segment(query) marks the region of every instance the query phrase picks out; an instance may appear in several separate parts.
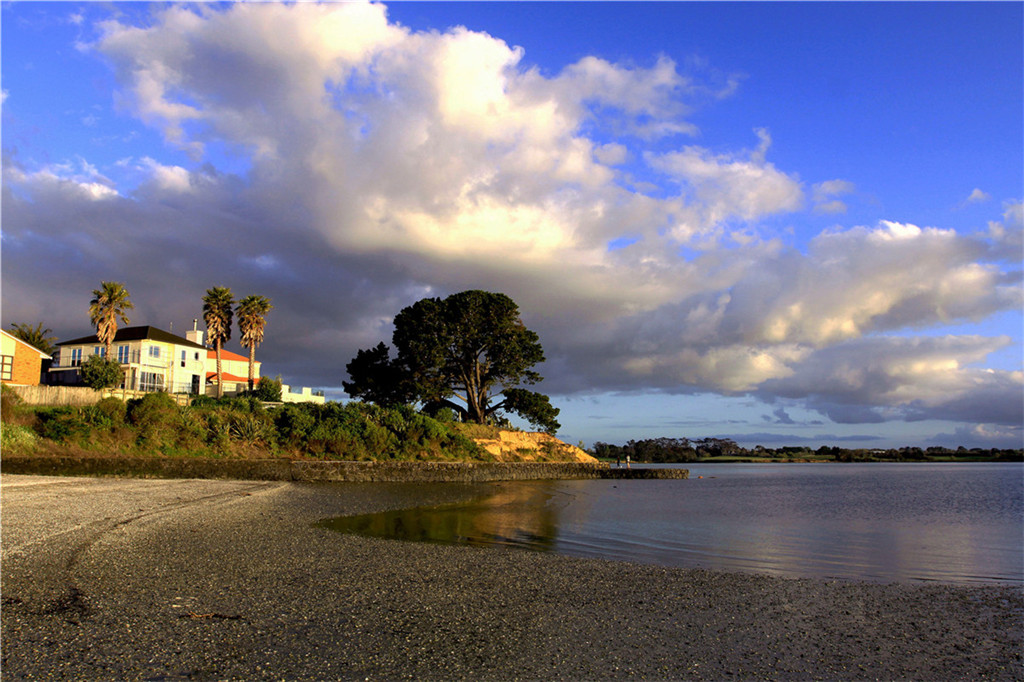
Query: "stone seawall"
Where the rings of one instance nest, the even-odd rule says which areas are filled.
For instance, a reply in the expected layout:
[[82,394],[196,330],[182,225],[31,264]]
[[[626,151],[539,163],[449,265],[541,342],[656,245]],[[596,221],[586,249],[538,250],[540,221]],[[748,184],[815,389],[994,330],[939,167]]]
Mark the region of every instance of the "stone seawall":
[[466,483],[519,480],[620,479],[687,479],[689,471],[684,469],[611,469],[605,463],[467,462],[364,462],[342,461],[237,460],[168,458],[62,457],[3,457],[0,461],[0,472],[10,474],[110,476],[164,478],[181,478],[300,481],[309,482],[337,481],[352,482],[462,482]]

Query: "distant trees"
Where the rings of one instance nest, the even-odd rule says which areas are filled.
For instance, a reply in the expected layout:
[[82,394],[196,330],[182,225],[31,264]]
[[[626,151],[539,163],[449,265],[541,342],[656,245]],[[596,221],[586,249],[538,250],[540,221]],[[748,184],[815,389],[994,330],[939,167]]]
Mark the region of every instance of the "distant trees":
[[96,327],[98,340],[104,346],[105,356],[109,358],[112,345],[118,326],[118,319],[126,325],[131,322],[127,316],[127,311],[134,308],[126,288],[122,283],[114,282],[101,282],[101,287],[93,292],[93,296],[89,308],[90,321]]
[[248,383],[248,391],[254,391],[254,385],[255,348],[263,342],[266,319],[266,315],[273,307],[267,297],[254,295],[249,295],[240,300],[235,311],[241,336],[241,344],[249,350]]
[[203,298],[203,314],[207,329],[209,342],[213,344],[216,354],[217,398],[223,397],[222,351],[223,344],[230,339],[233,316],[233,295],[229,287],[211,287]]
[[687,438],[656,438],[641,440],[631,440],[622,446],[612,445],[601,442],[595,443],[594,448],[595,456],[602,458],[624,459],[628,456],[632,461],[639,462],[664,463],[691,462],[698,460],[698,452]]
[[398,355],[392,360],[388,347],[382,343],[372,349],[359,351],[346,368],[351,380],[342,385],[351,396],[385,405],[419,401],[430,411],[449,408],[461,415],[464,420],[483,424],[495,418],[501,410],[519,414],[533,424],[553,434],[560,426],[555,418],[560,410],[551,406],[548,396],[518,387],[538,383],[543,377],[532,368],[545,359],[537,334],[527,328],[520,319],[518,305],[504,294],[472,290],[452,295],[444,299],[426,298],[402,310],[395,318],[392,342]]
[[11,334],[15,337],[49,355],[53,355],[56,350],[54,343],[58,340],[56,336],[49,336],[53,330],[47,328],[43,329],[43,323],[39,322],[35,327],[30,326],[26,323],[11,323]]
[[749,458],[753,461],[769,459],[775,461],[818,461],[855,462],[886,461],[948,461],[952,459],[987,461],[1024,461],[1024,450],[1002,449],[993,448],[988,450],[960,448],[956,450],[935,446],[922,450],[918,447],[905,447],[897,449],[849,449],[833,446],[822,446],[813,452],[808,446],[785,446],[773,449],[758,445],[749,450],[726,438],[689,439],[685,438],[656,438],[641,440],[632,440],[623,445],[615,445],[595,441],[591,452],[600,459],[624,459],[628,455],[633,462],[665,463],[688,462],[725,457],[737,459]]

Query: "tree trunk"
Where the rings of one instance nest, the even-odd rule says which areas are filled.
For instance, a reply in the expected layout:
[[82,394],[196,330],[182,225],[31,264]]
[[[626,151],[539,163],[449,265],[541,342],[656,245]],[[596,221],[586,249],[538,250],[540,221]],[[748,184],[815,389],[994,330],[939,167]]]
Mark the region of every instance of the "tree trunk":
[[218,339],[215,344],[216,356],[217,387],[217,397],[218,399],[223,397],[223,383],[222,374],[221,351],[221,343]]
[[255,343],[249,347],[248,383],[248,388],[251,393],[254,389],[254,380],[255,348]]

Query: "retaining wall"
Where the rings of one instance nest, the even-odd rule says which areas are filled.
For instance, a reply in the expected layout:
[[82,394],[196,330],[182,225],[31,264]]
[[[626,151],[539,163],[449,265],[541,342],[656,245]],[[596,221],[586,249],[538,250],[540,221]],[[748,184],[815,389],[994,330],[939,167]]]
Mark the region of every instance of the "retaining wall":
[[688,478],[688,469],[611,469],[604,463],[378,462],[259,460],[233,460],[186,458],[42,457],[3,457],[0,461],[0,472],[9,474],[117,476],[161,478],[214,478],[248,480],[382,482],[479,482],[521,480],[624,478]]

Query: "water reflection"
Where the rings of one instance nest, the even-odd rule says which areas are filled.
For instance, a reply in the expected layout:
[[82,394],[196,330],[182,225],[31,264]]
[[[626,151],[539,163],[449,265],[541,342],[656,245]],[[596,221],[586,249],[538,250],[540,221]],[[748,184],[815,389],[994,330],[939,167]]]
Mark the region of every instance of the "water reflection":
[[558,512],[567,502],[552,482],[525,484],[495,485],[487,495],[473,501],[436,507],[399,510],[326,520],[319,525],[336,531],[403,540],[480,545],[509,545],[544,551],[554,549],[558,526]]
[[525,482],[497,484],[483,488],[486,492],[470,502],[329,520],[322,524],[335,530],[404,540],[510,546],[582,556],[679,566],[783,575],[891,581],[991,582],[1021,584],[1024,580],[1024,468],[1019,465],[728,465],[704,471],[692,465],[690,480],[664,480]]

